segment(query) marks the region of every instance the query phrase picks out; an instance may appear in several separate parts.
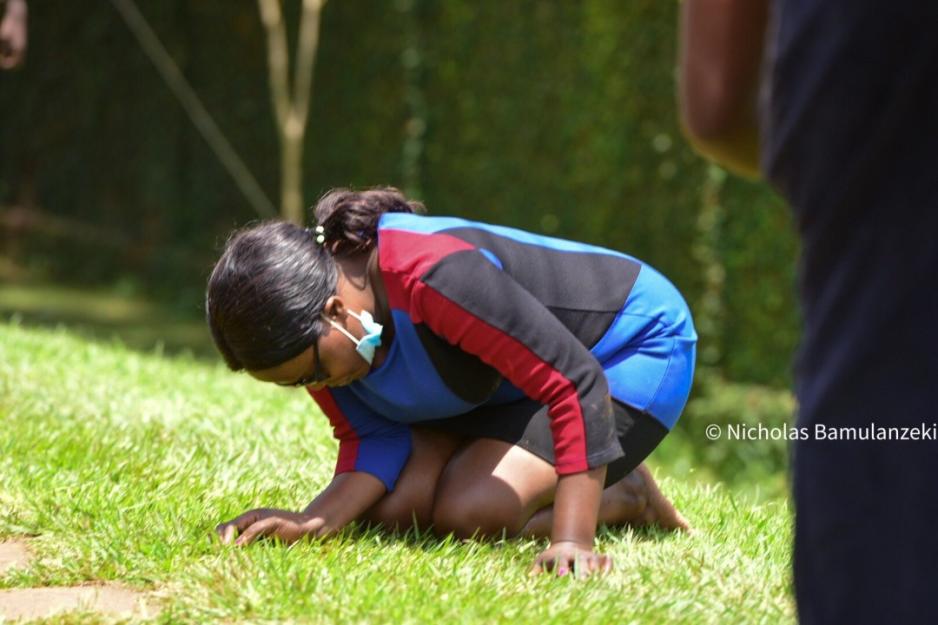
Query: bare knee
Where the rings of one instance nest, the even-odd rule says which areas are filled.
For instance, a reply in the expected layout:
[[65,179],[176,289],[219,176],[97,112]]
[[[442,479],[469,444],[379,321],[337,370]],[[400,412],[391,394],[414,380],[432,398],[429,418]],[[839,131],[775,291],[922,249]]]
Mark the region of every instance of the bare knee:
[[517,535],[534,512],[550,502],[556,479],[552,466],[529,452],[500,441],[485,439],[477,439],[466,446],[448,463],[439,479],[432,507],[433,530],[439,534],[451,533],[460,537]]
[[415,526],[422,528],[428,528],[432,521],[433,497],[440,474],[459,443],[458,439],[449,435],[415,427],[412,431],[413,441],[413,451],[398,480],[395,490],[387,494],[365,513],[364,520],[373,523],[382,525],[391,530],[405,531]]
[[433,503],[431,516],[434,532],[441,535],[452,534],[459,538],[512,536],[517,534],[524,524],[520,502],[512,502],[510,497],[501,496],[482,485],[469,489],[447,489],[443,492],[439,492]]
[[375,524],[379,524],[392,531],[406,531],[414,527],[421,528],[428,528],[432,521],[432,497],[426,496],[418,496],[414,493],[406,493],[395,497],[395,493],[390,493],[381,500],[365,514],[365,520]]
[[504,518],[461,500],[451,500],[435,504],[432,511],[432,519],[434,532],[441,535],[452,534],[459,538],[499,537],[503,534],[513,535],[519,530],[510,519]]

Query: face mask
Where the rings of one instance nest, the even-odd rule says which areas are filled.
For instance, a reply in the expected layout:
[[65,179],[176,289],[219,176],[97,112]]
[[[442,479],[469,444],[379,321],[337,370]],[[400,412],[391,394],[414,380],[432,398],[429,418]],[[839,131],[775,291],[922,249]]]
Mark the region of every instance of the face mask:
[[345,335],[356,344],[356,351],[370,366],[373,361],[376,347],[381,346],[381,334],[383,329],[382,325],[375,322],[372,316],[368,311],[362,310],[360,315],[348,310],[349,314],[359,320],[366,334],[361,339],[357,339],[346,329],[331,319],[325,318],[330,324]]

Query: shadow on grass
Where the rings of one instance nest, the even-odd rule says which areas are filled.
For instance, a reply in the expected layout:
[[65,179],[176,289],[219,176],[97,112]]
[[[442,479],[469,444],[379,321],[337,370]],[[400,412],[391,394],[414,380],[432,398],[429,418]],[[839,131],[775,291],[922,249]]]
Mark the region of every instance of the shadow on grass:
[[123,296],[109,291],[82,289],[51,284],[8,283],[0,285],[0,320],[18,319],[25,326],[55,327],[63,326],[80,335],[97,340],[118,340],[131,349],[149,352],[158,351],[169,354],[187,353],[196,357],[209,359],[218,357],[205,321],[195,316],[184,317],[144,298]]
[[[410,528],[406,532],[389,530],[379,525],[353,524],[343,530],[343,534],[355,540],[380,542],[388,544],[397,544],[427,552],[437,552],[460,546],[472,545],[472,546],[497,549],[509,545],[534,544],[541,548],[546,548],[549,541],[545,538],[503,537],[491,537],[460,539],[451,534],[442,537],[427,529]],[[596,535],[599,543],[618,542],[627,534],[634,542],[660,542],[686,536],[684,532],[666,529],[656,526],[613,526],[601,525]]]

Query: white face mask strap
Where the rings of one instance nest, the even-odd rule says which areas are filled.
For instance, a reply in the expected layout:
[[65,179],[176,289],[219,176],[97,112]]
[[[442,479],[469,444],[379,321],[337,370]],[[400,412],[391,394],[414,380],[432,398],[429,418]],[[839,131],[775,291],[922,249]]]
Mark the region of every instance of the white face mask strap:
[[333,320],[323,315],[323,316],[332,326],[338,330],[355,343],[356,347],[360,342],[360,340],[356,338],[346,329],[337,323]]

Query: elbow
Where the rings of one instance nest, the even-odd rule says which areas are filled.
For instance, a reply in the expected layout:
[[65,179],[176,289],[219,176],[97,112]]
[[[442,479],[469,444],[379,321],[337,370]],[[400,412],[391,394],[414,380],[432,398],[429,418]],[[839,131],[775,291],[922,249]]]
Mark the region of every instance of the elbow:
[[752,134],[755,128],[757,91],[760,79],[769,0],[684,0],[681,12],[678,85],[682,125],[688,138],[696,144],[723,144],[733,141],[741,135]]
[[744,93],[733,89],[725,81],[713,80],[710,84],[682,89],[680,102],[682,132],[697,152],[736,174],[750,179],[759,177],[759,135],[756,117],[755,95],[748,91]]
[[754,113],[746,110],[755,106],[747,107],[744,96],[734,91],[727,82],[715,76],[708,80],[684,81],[680,95],[680,107],[682,127],[686,136],[695,143],[719,143],[737,135],[742,127],[754,118]]

